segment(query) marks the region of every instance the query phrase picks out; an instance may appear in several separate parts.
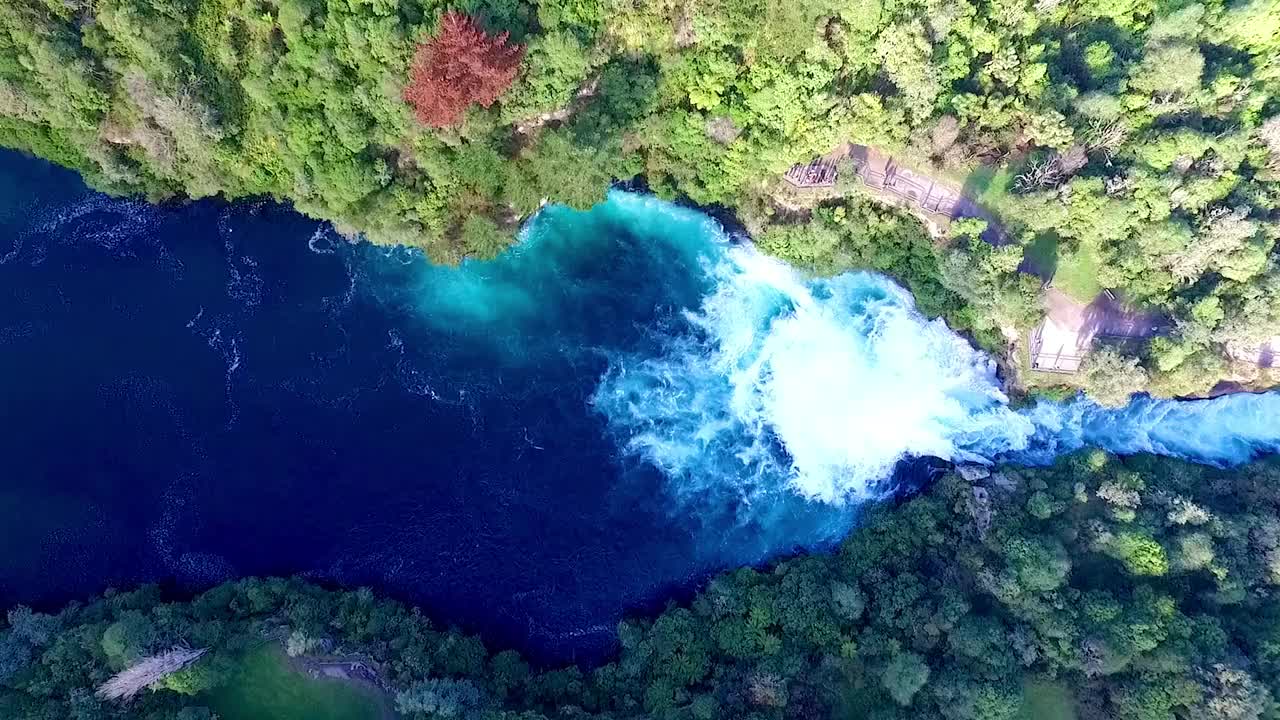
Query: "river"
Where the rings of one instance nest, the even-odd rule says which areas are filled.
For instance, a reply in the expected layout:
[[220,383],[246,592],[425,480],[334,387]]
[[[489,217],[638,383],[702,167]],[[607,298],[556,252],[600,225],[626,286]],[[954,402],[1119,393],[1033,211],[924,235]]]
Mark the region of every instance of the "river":
[[183,591],[248,574],[297,573],[346,585],[371,585],[543,660],[591,659],[612,650],[617,619],[688,591],[709,572],[833,542],[852,527],[861,501],[888,492],[903,459],[930,456],[961,460],[1043,462],[1085,444],[1231,464],[1280,447],[1280,395],[1243,396],[1194,405],[1142,400],[1119,412],[1081,403],[1010,410],[989,360],[940,323],[919,316],[908,294],[881,276],[862,272],[813,281],[728,239],[710,217],[647,197],[617,192],[590,213],[547,207],[525,229],[520,244],[497,261],[433,268],[417,252],[352,243],[284,207],[266,201],[155,206],[91,193],[73,174],[10,152],[0,158],[0,337],[6,470],[0,500],[0,603],[55,604],[109,587],[159,580]]

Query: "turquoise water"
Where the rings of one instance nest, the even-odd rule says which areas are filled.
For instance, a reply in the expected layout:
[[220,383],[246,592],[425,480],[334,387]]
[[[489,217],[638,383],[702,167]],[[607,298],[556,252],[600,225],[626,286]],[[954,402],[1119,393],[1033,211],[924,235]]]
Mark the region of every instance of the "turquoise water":
[[917,459],[1046,462],[1059,453],[1090,444],[1122,452],[1151,451],[1228,465],[1280,447],[1280,396],[1269,394],[1185,404],[1143,399],[1115,412],[1081,401],[1014,411],[1000,390],[993,363],[938,321],[921,317],[908,293],[882,276],[864,272],[813,280],[730,239],[707,215],[620,191],[588,213],[548,206],[529,223],[518,246],[496,261],[433,268],[416,252],[348,243],[324,226],[268,203],[155,206],[90,194],[69,173],[6,154],[0,163],[0,362],[5,473],[0,502],[0,601],[52,604],[111,586],[158,580],[184,590],[247,574],[297,573],[350,585],[367,584],[425,606],[428,611],[547,660],[588,659],[612,649],[617,619],[688,591],[710,572],[832,542],[853,526],[859,504],[925,471]]

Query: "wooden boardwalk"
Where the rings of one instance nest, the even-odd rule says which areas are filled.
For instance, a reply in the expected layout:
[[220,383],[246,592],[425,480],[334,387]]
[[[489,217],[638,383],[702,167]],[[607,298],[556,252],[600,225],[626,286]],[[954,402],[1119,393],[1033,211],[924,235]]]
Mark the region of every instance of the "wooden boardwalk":
[[848,143],[830,153],[805,164],[796,164],[783,175],[792,186],[803,189],[834,187],[838,181],[840,167],[847,162],[856,178],[872,191],[902,200],[912,209],[928,216],[940,216],[948,221],[963,218],[978,218],[987,221],[989,227],[982,238],[994,244],[1003,244],[1005,237],[994,217],[965,195],[960,188],[915,170],[873,147]]
[[784,178],[793,185],[800,188],[833,187],[836,183],[838,172],[836,163],[826,158],[819,158],[806,165],[797,164],[787,171]]

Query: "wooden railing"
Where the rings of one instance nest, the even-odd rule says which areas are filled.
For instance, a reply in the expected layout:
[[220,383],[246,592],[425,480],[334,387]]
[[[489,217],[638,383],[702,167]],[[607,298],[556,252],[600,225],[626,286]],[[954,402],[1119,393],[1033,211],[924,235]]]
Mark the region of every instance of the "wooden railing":
[[1061,345],[1055,350],[1045,351],[1042,333],[1043,323],[1034,328],[1029,335],[1029,352],[1031,368],[1037,371],[1065,374],[1074,374],[1078,371],[1084,359],[1084,355],[1080,353],[1078,348],[1071,347],[1069,353],[1067,345]]

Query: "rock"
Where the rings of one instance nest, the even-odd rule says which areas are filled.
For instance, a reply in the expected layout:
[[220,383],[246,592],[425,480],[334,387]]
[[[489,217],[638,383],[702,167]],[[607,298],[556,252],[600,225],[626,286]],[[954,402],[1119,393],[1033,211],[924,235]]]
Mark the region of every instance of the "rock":
[[970,514],[974,521],[976,531],[980,539],[985,540],[992,521],[992,512],[989,495],[986,488],[975,485],[972,489],[972,499],[969,505]]
[[991,476],[991,483],[996,487],[1002,490],[1010,492],[1016,489],[1016,482],[1003,473],[997,473]]
[[970,483],[989,477],[991,473],[985,466],[975,465],[957,465],[956,470],[960,476]]

